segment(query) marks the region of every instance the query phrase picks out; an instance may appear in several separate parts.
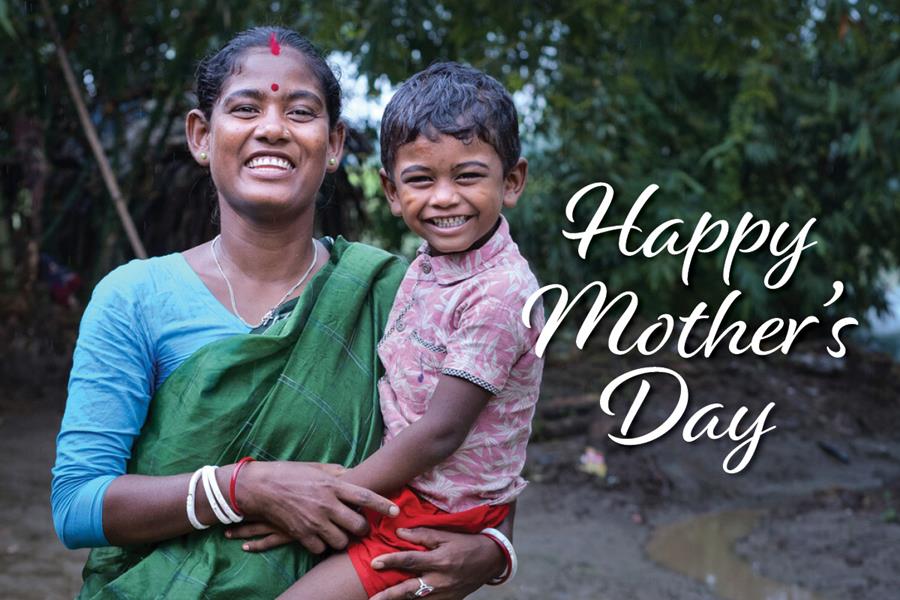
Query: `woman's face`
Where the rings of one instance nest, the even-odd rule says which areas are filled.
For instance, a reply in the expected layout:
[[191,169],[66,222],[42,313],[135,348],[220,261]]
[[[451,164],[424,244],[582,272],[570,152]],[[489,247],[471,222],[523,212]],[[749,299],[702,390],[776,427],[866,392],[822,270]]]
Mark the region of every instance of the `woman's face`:
[[[333,171],[339,161],[343,142],[343,125],[330,130],[324,95],[318,80],[304,56],[286,45],[277,56],[267,48],[250,48],[238,60],[235,72],[225,80],[209,121],[197,110],[188,115],[188,137],[194,154],[202,164],[207,162],[221,202],[235,210],[264,220],[279,219],[311,209],[326,171]],[[202,151],[208,155],[204,162]]]

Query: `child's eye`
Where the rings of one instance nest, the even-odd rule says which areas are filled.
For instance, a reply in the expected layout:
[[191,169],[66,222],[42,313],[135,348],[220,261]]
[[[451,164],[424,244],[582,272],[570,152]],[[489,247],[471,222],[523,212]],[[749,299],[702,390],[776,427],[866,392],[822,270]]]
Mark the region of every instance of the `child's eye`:
[[478,180],[484,177],[483,173],[473,172],[463,172],[457,177],[461,180],[465,181],[469,181],[469,182]]
[[423,184],[430,182],[430,178],[424,175],[414,175],[408,177],[403,180],[403,183],[410,185]]

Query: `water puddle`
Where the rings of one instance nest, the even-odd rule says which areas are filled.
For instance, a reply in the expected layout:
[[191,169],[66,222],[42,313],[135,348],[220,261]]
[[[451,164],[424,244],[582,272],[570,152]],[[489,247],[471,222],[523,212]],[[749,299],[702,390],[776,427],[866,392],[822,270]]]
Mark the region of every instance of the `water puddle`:
[[764,577],[754,572],[750,565],[737,556],[732,549],[736,541],[749,534],[762,512],[750,510],[711,513],[659,528],[652,535],[646,549],[651,558],[665,567],[705,583],[715,595],[725,600],[824,600],[818,596],[795,585],[781,583]]

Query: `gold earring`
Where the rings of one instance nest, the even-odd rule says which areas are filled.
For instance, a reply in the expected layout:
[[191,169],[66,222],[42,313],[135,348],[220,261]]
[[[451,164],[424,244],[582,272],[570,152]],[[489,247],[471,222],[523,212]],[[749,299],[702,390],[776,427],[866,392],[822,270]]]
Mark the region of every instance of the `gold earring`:
[[207,160],[208,156],[206,152],[200,152],[199,157],[202,160]]
[[334,166],[336,163],[336,159],[333,157],[332,156],[329,160],[329,165]]

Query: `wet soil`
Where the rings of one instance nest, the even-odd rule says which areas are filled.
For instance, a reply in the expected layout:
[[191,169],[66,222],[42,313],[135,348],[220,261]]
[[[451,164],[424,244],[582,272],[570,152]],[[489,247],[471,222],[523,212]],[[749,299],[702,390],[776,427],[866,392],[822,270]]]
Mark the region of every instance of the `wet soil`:
[[[741,583],[724,584],[721,574],[664,566],[649,556],[647,545],[654,539],[700,516],[746,510],[756,511],[751,527],[733,540],[698,541],[684,534],[684,554],[730,553],[752,573],[826,600],[883,600],[900,588],[900,368],[885,356],[854,348],[845,360],[829,361],[823,345],[810,342],[787,358],[721,357],[693,362],[658,354],[654,362],[683,374],[691,390],[688,414],[710,402],[721,402],[723,423],[742,405],[755,417],[770,400],[777,404],[767,423],[778,428],[765,436],[749,468],[737,475],[724,474],[721,462],[734,445],[727,440],[684,442],[680,426],[658,441],[629,449],[610,442],[606,434],[618,432],[634,391],[613,402],[616,417],[604,415],[596,402],[605,384],[615,376],[647,363],[605,355],[600,349],[554,353],[548,363],[527,469],[531,484],[519,502],[515,542],[521,560],[520,575],[506,586],[482,590],[473,597],[483,600],[576,599],[690,600],[737,597]],[[53,534],[48,497],[55,436],[64,407],[66,372],[77,317],[60,312],[43,327],[21,322],[0,327],[0,507],[0,596],[25,600],[70,597],[76,592],[86,551],[66,551]],[[645,432],[663,421],[673,407],[676,389],[671,381],[652,381],[654,388],[633,427]],[[589,445],[604,453],[608,472],[604,479],[578,470],[579,457]]]

